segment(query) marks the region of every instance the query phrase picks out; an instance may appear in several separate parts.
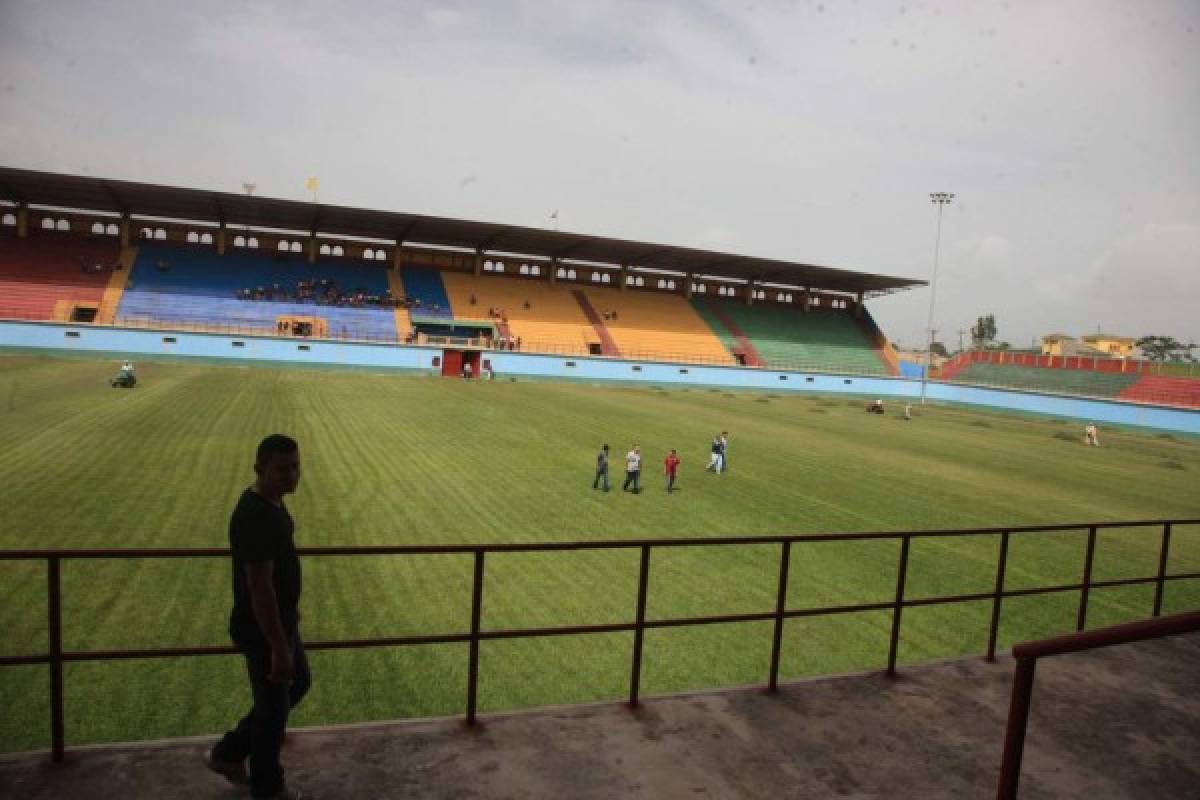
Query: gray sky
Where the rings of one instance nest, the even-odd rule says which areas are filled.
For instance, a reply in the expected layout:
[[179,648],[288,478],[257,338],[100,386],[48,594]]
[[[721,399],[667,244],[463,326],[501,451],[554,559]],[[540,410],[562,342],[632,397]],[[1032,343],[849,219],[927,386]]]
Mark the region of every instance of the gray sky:
[[[320,176],[322,202],[541,226],[559,209],[561,229],[733,251],[919,278],[931,275],[936,216],[927,192],[954,191],[959,197],[945,212],[935,326],[952,346],[980,313],[995,312],[1001,338],[1022,346],[1044,332],[1164,333],[1200,341],[1200,1],[854,2],[724,3],[682,0],[652,2],[240,3],[88,2],[0,0],[0,162],[13,166],[234,191],[251,179],[263,194],[301,199],[306,175]],[[922,340],[929,295],[926,289],[874,301],[871,308],[887,333],[909,346]]]

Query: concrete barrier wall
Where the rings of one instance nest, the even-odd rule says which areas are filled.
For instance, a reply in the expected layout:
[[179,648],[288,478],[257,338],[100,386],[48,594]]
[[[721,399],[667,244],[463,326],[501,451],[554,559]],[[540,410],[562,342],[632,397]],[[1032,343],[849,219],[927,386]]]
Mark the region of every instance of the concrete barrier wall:
[[[108,352],[115,354],[291,363],[301,366],[329,365],[438,373],[434,360],[443,357],[441,348],[343,342],[303,341],[262,337],[126,329],[31,322],[0,322],[0,347],[63,351]],[[508,377],[633,382],[660,385],[686,385],[793,392],[845,393],[913,402],[920,394],[920,381],[899,377],[869,377],[653,362],[638,362],[605,358],[553,356],[507,352],[484,352],[499,378]],[[1007,390],[930,382],[926,394],[932,400],[1103,423],[1138,426],[1200,434],[1200,411]]]

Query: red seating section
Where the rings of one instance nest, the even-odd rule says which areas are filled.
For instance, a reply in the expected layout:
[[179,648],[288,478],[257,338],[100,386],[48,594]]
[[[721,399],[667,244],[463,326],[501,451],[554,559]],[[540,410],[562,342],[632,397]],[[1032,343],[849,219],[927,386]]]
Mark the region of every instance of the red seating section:
[[1190,378],[1148,375],[1118,394],[1119,399],[1141,402],[1168,405],[1180,405],[1200,408],[1200,378]]
[[[99,304],[111,274],[111,267],[119,260],[120,248],[114,238],[94,239],[78,236],[38,232],[26,240],[4,235],[0,240],[0,318],[36,320],[53,319],[56,302],[61,301],[80,303]],[[102,265],[106,268],[101,272],[84,272],[84,266]]]

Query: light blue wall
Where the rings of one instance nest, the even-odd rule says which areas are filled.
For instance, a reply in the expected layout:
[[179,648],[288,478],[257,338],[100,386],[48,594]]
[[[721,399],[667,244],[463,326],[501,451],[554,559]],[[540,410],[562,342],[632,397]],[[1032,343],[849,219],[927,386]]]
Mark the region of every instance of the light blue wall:
[[[195,357],[215,359],[270,361],[315,365],[344,365],[409,370],[428,370],[432,368],[432,359],[441,355],[441,348],[433,348],[317,341],[309,342],[261,337],[190,333],[37,323],[0,322],[0,346],[12,347],[102,352],[136,355]],[[67,337],[67,332],[77,332],[79,337]],[[165,343],[164,338],[175,338],[175,343]],[[244,343],[239,348],[232,345],[235,341]]]
[[[42,323],[0,322],[0,346],[9,347],[240,360],[270,361],[310,365],[333,365],[404,370],[437,371],[432,360],[443,353],[439,348],[315,341],[303,343],[272,338],[121,329]],[[920,396],[920,381],[900,378],[815,374],[734,367],[701,366],[582,357],[568,357],[485,351],[483,358],[490,360],[499,379],[510,376],[573,380],[641,382],[653,384],[701,385],[745,389],[855,394],[913,401]],[[930,382],[927,390],[929,399],[1096,422],[1149,427],[1200,434],[1200,411]],[[163,343],[164,337],[175,337],[175,344]],[[244,342],[244,347],[233,347],[233,341]],[[77,332],[79,337],[67,337],[67,332]]]

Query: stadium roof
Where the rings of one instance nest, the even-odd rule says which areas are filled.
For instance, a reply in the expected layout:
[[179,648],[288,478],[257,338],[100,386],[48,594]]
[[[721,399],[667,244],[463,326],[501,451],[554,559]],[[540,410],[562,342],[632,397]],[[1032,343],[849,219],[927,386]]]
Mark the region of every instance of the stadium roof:
[[457,248],[466,250],[556,258],[591,263],[634,266],[667,271],[848,292],[885,293],[926,284],[924,281],[766,258],[559,231],[407,213],[370,210],[283,199],[0,167],[0,199],[13,203],[212,223],[219,223]]

